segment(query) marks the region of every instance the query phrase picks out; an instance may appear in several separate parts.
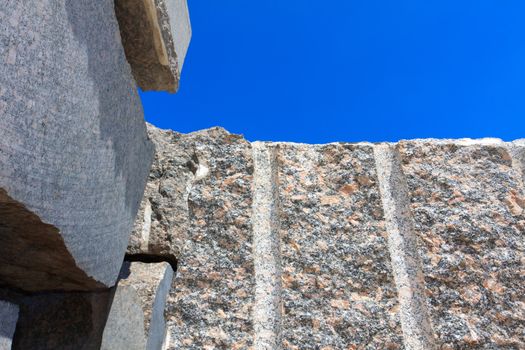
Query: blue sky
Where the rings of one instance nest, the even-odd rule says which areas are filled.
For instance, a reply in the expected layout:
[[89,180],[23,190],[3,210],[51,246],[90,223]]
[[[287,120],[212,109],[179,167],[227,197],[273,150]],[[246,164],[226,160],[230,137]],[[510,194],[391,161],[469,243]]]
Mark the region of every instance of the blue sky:
[[525,1],[450,0],[329,0],[325,1],[295,0],[207,0],[188,0],[191,16],[193,36],[182,74],[181,87],[177,95],[158,92],[141,93],[147,121],[160,127],[186,132],[219,125],[232,132],[244,134],[247,139],[320,143],[338,141],[395,141],[400,139],[429,137],[446,138],[493,136],[508,140],[525,137]]

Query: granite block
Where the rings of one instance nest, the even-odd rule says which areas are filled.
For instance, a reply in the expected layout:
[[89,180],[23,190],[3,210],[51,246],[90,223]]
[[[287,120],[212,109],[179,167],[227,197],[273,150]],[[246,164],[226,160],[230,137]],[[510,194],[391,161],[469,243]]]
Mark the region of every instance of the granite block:
[[173,277],[173,270],[168,263],[157,263],[125,262],[122,268],[119,281],[115,289],[111,307],[103,334],[101,349],[106,350],[124,349],[131,350],[161,350],[165,339],[167,330],[164,312],[167,298]]
[[109,291],[93,293],[56,293],[29,295],[17,295],[11,294],[11,301],[19,305],[20,311],[12,346],[12,350],[100,350],[102,336],[112,295]]
[[0,201],[0,284],[31,291],[62,290],[89,291],[113,286],[120,270],[131,228],[141,200],[154,150],[147,137],[140,100],[122,46],[112,0],[93,1],[85,0],[43,0],[39,1],[3,1],[0,5]]
[[180,257],[184,244],[188,238],[189,224],[189,218],[188,197],[194,181],[199,177],[201,172],[205,172],[204,167],[200,165],[194,151],[194,143],[192,138],[169,130],[161,130],[147,123],[148,134],[154,145],[156,150],[145,191],[133,229],[127,251],[128,255],[140,255],[161,257],[168,261],[175,261]]

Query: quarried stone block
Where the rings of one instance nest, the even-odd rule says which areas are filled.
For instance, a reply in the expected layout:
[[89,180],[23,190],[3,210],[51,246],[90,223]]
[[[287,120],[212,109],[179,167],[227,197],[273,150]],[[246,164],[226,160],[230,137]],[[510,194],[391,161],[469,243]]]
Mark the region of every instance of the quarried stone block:
[[169,298],[167,311],[171,338],[169,349],[249,349],[253,343],[253,331],[252,312],[254,297],[254,271],[252,247],[251,207],[252,201],[252,177],[253,167],[250,144],[240,136],[231,134],[220,128],[215,128],[180,136],[174,143],[183,142],[192,144],[196,176],[188,196],[189,216],[189,236],[179,258],[177,272]]
[[153,147],[147,137],[140,100],[122,46],[112,0],[93,1],[85,0],[44,0],[36,2],[22,1],[3,1],[0,9],[0,283],[28,291],[59,290],[85,291],[112,287],[117,279],[135,216],[142,196],[153,154]]

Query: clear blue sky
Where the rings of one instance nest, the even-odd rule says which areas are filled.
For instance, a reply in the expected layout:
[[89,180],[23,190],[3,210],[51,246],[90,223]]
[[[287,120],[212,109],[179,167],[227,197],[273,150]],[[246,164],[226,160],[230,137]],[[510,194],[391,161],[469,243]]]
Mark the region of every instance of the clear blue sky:
[[191,14],[193,36],[184,67],[180,91],[174,95],[156,92],[141,93],[147,120],[157,126],[187,132],[218,125],[232,132],[244,134],[249,140],[271,140],[319,143],[338,141],[392,141],[409,138],[436,137],[498,137],[508,140],[525,137],[525,1],[521,0],[329,0],[325,1],[297,0],[188,0]]

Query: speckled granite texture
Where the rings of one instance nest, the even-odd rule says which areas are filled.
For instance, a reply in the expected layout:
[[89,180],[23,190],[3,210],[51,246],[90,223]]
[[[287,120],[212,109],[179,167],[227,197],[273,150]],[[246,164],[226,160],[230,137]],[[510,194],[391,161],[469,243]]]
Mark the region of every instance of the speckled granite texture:
[[[149,127],[150,136],[157,145],[157,160],[150,177],[149,191],[142,204],[151,204],[137,220],[134,245],[144,254],[156,254],[158,244],[179,262],[166,311],[170,336],[169,349],[321,349],[399,349],[420,350],[443,349],[523,349],[525,340],[524,329],[524,228],[523,161],[525,157],[523,142],[505,143],[496,140],[414,141],[395,144],[345,144],[311,145],[284,143],[250,143],[219,128],[184,135]],[[142,242],[142,228],[149,225],[149,245]]]
[[525,227],[523,179],[519,164],[514,165],[509,146],[502,143],[484,144],[421,141],[423,142],[401,142],[398,146],[410,193],[411,207],[420,244],[426,290],[435,332],[442,349],[525,349]]
[[353,347],[367,349],[402,349],[401,329],[397,309],[396,290],[392,275],[372,145],[340,145],[336,144],[321,146],[279,144],[278,148],[280,223],[281,250],[283,270],[283,301],[282,344],[284,349],[345,349]]
[[251,317],[254,294],[254,271],[252,249],[251,207],[252,201],[251,185],[253,168],[250,144],[239,136],[230,134],[220,128],[216,128],[186,135],[180,135],[181,142],[192,143],[194,160],[198,165],[196,172],[198,178],[193,182],[188,198],[190,235],[179,258],[178,269],[168,301],[169,326],[171,330],[170,349],[246,349],[251,346],[253,339],[253,327]]
[[156,154],[150,172],[143,199],[134,226],[127,253],[131,255],[138,255],[143,254],[164,257],[172,260],[179,257],[189,232],[189,220],[188,197],[193,183],[203,168],[199,166],[195,153],[193,138],[168,130],[160,130],[148,124],[148,134],[156,147]]

